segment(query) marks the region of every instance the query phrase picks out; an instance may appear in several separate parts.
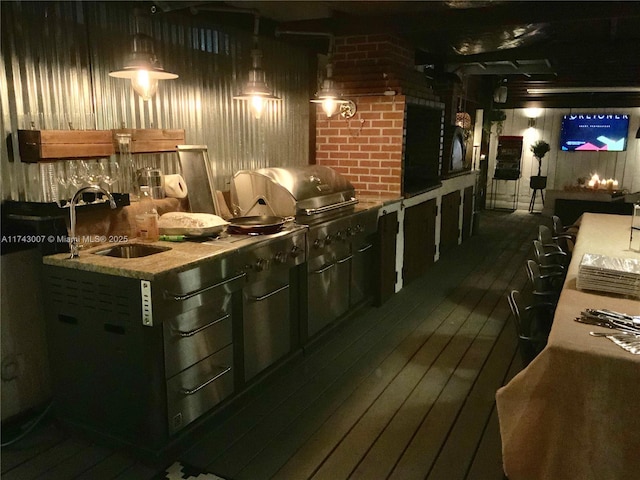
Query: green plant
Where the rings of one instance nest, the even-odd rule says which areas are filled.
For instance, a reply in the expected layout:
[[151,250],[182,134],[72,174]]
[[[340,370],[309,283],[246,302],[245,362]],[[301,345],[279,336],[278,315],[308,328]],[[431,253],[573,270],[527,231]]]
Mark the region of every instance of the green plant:
[[488,111],[484,123],[484,129],[489,135],[491,132],[491,128],[494,123],[497,125],[496,130],[499,135],[502,131],[503,123],[506,118],[506,113],[502,110],[497,109]]
[[531,145],[530,150],[538,161],[538,176],[542,175],[541,174],[541,170],[542,160],[545,155],[550,151],[550,145],[543,140],[538,140]]

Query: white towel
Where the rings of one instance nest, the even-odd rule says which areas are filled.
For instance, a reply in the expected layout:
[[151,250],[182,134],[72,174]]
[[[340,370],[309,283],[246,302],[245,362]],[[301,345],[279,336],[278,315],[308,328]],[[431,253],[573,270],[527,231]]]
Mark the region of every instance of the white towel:
[[164,181],[165,193],[167,197],[179,198],[180,199],[186,197],[188,192],[186,184],[182,176],[177,174],[164,175]]

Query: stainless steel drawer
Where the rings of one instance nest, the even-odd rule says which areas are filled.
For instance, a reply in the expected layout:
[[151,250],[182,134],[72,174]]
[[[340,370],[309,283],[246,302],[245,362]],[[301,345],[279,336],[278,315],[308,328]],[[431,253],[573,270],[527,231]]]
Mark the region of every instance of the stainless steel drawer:
[[230,344],[222,350],[200,361],[167,381],[167,396],[168,422],[170,434],[174,434],[215,406],[234,392],[233,348]]
[[203,307],[192,309],[163,322],[165,370],[165,377],[169,378],[228,345],[232,343],[232,323],[231,294],[221,295],[215,302]]
[[[157,299],[159,307],[158,315],[164,320],[188,311],[218,302],[225,296],[241,289],[246,280],[246,274],[242,272],[231,272],[226,275],[203,282],[201,278],[192,279],[189,283],[190,288],[185,288],[176,281],[171,282],[167,281],[163,282],[161,287],[162,295]],[[195,269],[182,273],[184,281],[189,276],[196,277],[202,273],[200,269]],[[157,304],[154,300],[154,309]]]

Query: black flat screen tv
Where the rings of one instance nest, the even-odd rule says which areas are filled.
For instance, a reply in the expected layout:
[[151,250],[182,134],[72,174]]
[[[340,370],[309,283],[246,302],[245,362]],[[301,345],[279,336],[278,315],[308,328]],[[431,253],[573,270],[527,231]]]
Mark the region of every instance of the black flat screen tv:
[[570,114],[563,116],[560,137],[560,149],[564,151],[612,151],[617,152],[626,150],[629,122],[629,114]]

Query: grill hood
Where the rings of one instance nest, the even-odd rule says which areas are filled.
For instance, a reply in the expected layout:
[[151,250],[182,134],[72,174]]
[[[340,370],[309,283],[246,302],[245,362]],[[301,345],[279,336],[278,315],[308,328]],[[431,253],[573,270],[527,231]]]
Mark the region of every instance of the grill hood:
[[266,215],[305,217],[314,217],[341,212],[352,209],[357,202],[354,188],[348,180],[329,167],[315,166],[281,167],[239,171],[233,177],[230,190],[233,213],[237,216]]

